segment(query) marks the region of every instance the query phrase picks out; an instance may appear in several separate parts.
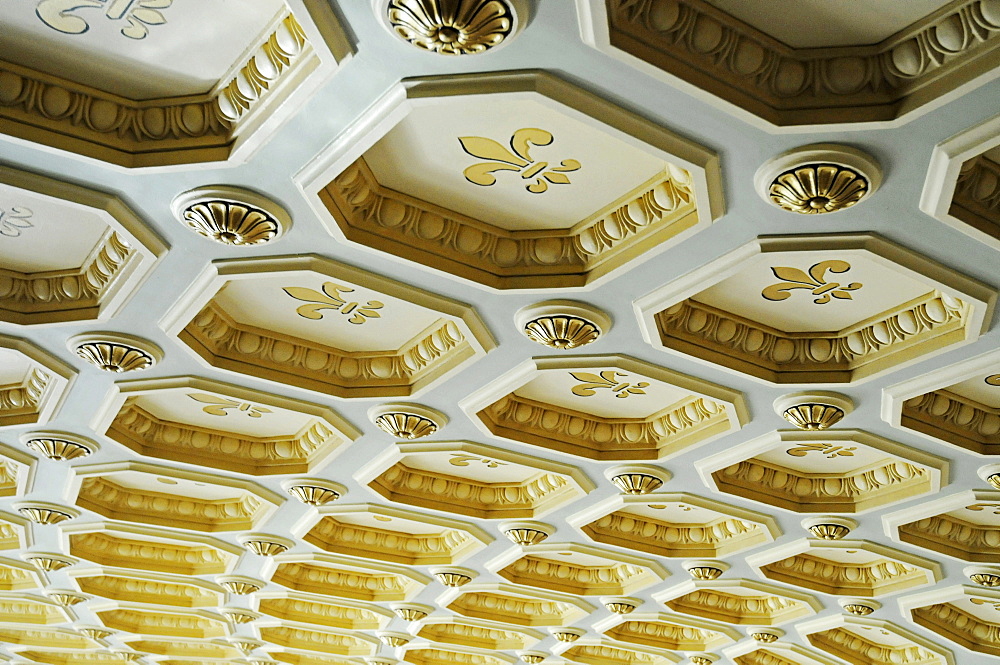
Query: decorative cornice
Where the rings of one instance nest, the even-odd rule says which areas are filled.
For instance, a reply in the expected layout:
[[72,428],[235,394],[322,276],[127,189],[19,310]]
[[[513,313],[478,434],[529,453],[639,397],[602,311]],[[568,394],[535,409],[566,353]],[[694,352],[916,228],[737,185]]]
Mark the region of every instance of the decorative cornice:
[[276,645],[297,649],[304,649],[337,654],[370,653],[374,646],[367,639],[363,639],[360,633],[337,633],[287,626],[265,626],[260,628],[261,639]]
[[537,598],[527,598],[491,592],[470,592],[462,594],[449,604],[447,608],[464,615],[490,620],[494,620],[498,617],[504,617],[505,623],[526,626],[561,625],[586,615],[583,611],[575,605],[569,603]]
[[657,459],[669,451],[676,451],[717,433],[729,425],[729,418],[724,408],[712,400],[695,397],[644,420],[598,418],[573,410],[509,394],[484,408],[477,413],[496,435],[507,436],[507,432],[516,430],[516,436],[507,437],[552,449],[603,460],[640,459]]
[[661,242],[694,225],[696,208],[690,182],[680,182],[669,175],[642,194],[605,215],[574,227],[571,233],[533,234],[527,236],[511,232],[456,215],[379,185],[362,157],[345,170],[319,192],[320,198],[341,225],[347,239],[372,245],[402,257],[444,267],[455,274],[499,288],[515,283],[519,288],[581,286],[587,282],[587,273],[631,248],[656,238]]
[[376,630],[388,623],[389,618],[368,608],[293,598],[262,598],[259,602],[258,608],[261,613],[285,620],[351,630]]
[[972,226],[981,232],[1000,240],[1000,164],[980,154],[963,164],[961,168],[948,214]]
[[911,614],[913,622],[943,637],[971,650],[1000,657],[1000,624],[986,621],[949,603],[941,603],[912,609]]
[[53,375],[36,367],[31,369],[28,374],[20,384],[14,385],[0,386],[0,424],[7,425],[14,425],[34,422],[47,389]]
[[[995,48],[1000,34],[1000,14],[989,0],[967,0],[918,22],[874,46],[831,48],[792,48],[700,0],[682,0],[662,12],[658,3],[630,0],[612,0],[607,3],[611,45],[780,126],[890,120],[968,82],[981,71],[996,64]],[[929,86],[938,91],[932,96],[926,92]]]
[[[253,326],[238,324],[214,303],[210,303],[178,334],[181,339],[212,364],[249,375],[275,380],[289,385],[344,397],[379,397],[408,395],[417,382],[439,374],[473,355],[472,347],[453,322],[438,322],[434,329],[425,332],[396,352],[368,353],[361,356],[318,344],[298,340],[276,339],[274,333]],[[256,343],[251,346],[246,341],[252,339]]]
[[482,482],[409,467],[404,463],[396,463],[372,481],[370,486],[384,496],[393,500],[429,508],[440,509],[483,518],[529,518],[549,507],[577,495],[576,489],[562,476],[550,473],[540,473],[522,483]]
[[924,570],[887,558],[881,558],[866,564],[853,564],[840,562],[807,553],[803,553],[762,566],[761,570],[768,578],[830,594],[853,594],[867,597],[876,596],[908,589],[928,583],[928,575]]
[[14,623],[41,624],[41,625],[61,623],[66,621],[65,613],[57,606],[40,602],[10,598],[1,598],[0,603],[0,616],[4,617],[7,622]]
[[611,638],[625,642],[635,643],[663,649],[683,651],[697,651],[713,648],[729,643],[732,639],[724,634],[711,630],[661,621],[634,620],[625,622],[606,630],[604,634]]
[[94,612],[106,626],[125,631],[144,634],[164,634],[182,637],[222,637],[226,635],[226,626],[223,622],[192,614],[180,614],[121,608]]
[[805,474],[789,473],[788,469],[772,463],[752,458],[713,472],[712,476],[719,490],[802,512],[854,512],[872,505],[881,505],[899,497],[908,497],[931,490],[931,476],[926,468],[899,460],[884,460],[875,466],[838,478],[833,482],[830,478]]
[[244,64],[226,86],[221,89],[214,100],[219,123],[225,126],[237,125],[275,86],[277,82],[298,64],[301,55],[311,50],[306,34],[293,15],[288,14],[259,47],[248,56]]
[[986,563],[996,563],[995,549],[996,545],[996,528],[989,525],[975,524],[944,514],[925,518],[898,526],[899,539],[906,543],[929,549],[936,552],[957,557],[966,561]]
[[108,518],[204,531],[221,531],[244,530],[252,528],[267,509],[262,500],[248,493],[236,498],[213,500],[196,499],[188,496],[138,490],[121,486],[106,476],[94,476],[83,479],[76,500],[77,505],[96,512]]
[[[92,253],[88,263],[77,269],[26,273],[12,271],[0,268],[0,309],[8,311],[15,322],[31,322],[38,316],[59,312],[61,318],[72,318],[71,313],[85,313],[96,310],[108,290],[117,282],[116,278],[127,271],[127,267],[138,261],[141,254],[120,234],[109,230]],[[0,117],[2,117],[2,101],[0,101]]]
[[198,545],[185,545],[138,539],[120,538],[105,532],[71,533],[69,537],[71,555],[99,564],[112,567],[137,568],[158,572],[183,575],[199,575],[225,572],[232,560],[233,556],[208,546]]
[[240,436],[221,430],[211,430],[158,419],[137,405],[127,403],[115,417],[107,431],[107,436],[139,453],[176,461],[199,463],[207,466],[256,475],[307,472],[315,461],[322,458],[329,449],[341,443],[341,437],[323,421],[316,421],[295,436],[262,439]]
[[914,354],[918,348],[930,350],[959,340],[970,319],[971,307],[937,291],[888,315],[838,332],[787,335],[771,328],[690,299],[677,303],[656,314],[655,320],[663,346],[727,366],[738,366],[741,370],[770,381],[787,382],[805,373],[814,381],[843,383],[859,378],[882,366],[896,353]]
[[420,585],[414,580],[391,573],[331,568],[327,566],[304,563],[281,563],[271,580],[292,589],[308,593],[336,596],[364,601],[399,601],[408,599]]
[[682,596],[664,602],[671,610],[731,624],[746,625],[771,625],[802,617],[813,612],[810,607],[799,601],[776,596],[744,596],[713,589],[697,589]]
[[675,661],[657,655],[599,644],[578,644],[565,651],[561,655],[575,662],[586,663],[599,663],[609,665],[667,665]]
[[870,641],[850,631],[839,628],[835,628],[825,631],[809,634],[808,639],[814,646],[850,662],[895,663],[904,663],[908,665],[939,665],[942,661],[940,655],[912,642],[892,647]]
[[529,554],[518,559],[496,573],[512,583],[543,588],[555,591],[580,595],[613,594],[630,593],[633,588],[645,586],[659,580],[642,567],[625,563],[618,563],[610,560],[605,564],[586,564],[554,560]]
[[482,53],[500,45],[512,37],[516,27],[517,17],[511,4],[503,0],[388,0],[385,12],[391,31],[404,41],[422,50],[443,55],[466,55]]
[[615,512],[580,527],[587,535],[598,542],[635,549],[661,556],[673,557],[684,556],[722,556],[767,542],[769,537],[759,525],[734,518],[720,518],[706,524],[670,524],[628,513]]
[[198,607],[213,607],[219,604],[219,594],[199,586],[159,580],[108,574],[77,576],[75,581],[84,593],[122,601],[191,608]]
[[996,454],[1000,449],[1000,409],[989,408],[974,400],[941,389],[911,398],[903,402],[900,422],[902,426],[922,433],[940,440],[980,454]]
[[354,523],[342,523],[333,516],[326,516],[303,536],[303,540],[322,549],[342,554],[370,558],[411,565],[451,564],[482,548],[484,544],[468,533],[455,528],[441,527],[437,532],[412,534],[394,530],[376,528]]
[[422,626],[417,633],[418,637],[435,642],[439,642],[494,651],[501,651],[513,649],[523,649],[538,640],[530,635],[501,627],[489,627],[451,620],[447,623],[427,623]]

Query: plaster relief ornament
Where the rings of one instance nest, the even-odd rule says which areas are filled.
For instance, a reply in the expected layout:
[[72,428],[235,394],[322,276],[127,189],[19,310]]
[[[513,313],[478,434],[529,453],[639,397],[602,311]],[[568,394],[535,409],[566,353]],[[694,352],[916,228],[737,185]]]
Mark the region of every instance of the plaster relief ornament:
[[832,281],[827,281],[825,276],[828,271],[837,274],[849,271],[852,267],[846,261],[836,260],[828,260],[812,265],[807,272],[793,267],[770,267],[774,276],[784,281],[766,287],[760,295],[768,301],[782,301],[791,297],[791,291],[798,289],[809,289],[816,298],[812,302],[821,305],[829,303],[832,298],[852,300],[851,292],[861,288],[864,284],[853,282],[845,285]]
[[859,150],[834,144],[815,144],[790,151],[764,164],[757,172],[755,181],[759,194],[770,203],[789,212],[810,215],[837,212],[856,205],[877,189],[881,179],[880,168],[873,158]]
[[553,349],[567,350],[591,344],[611,329],[611,319],[607,314],[587,304],[568,300],[551,300],[524,307],[515,315],[515,325],[531,341]]
[[398,37],[420,49],[444,55],[467,55],[481,53],[498,46],[510,37],[516,30],[517,17],[511,4],[503,0],[390,0],[384,12],[390,28]]
[[650,387],[648,382],[641,382],[631,383],[619,381],[617,377],[627,377],[627,374],[611,370],[606,370],[596,374],[585,372],[570,372],[571,377],[583,383],[573,387],[571,392],[578,397],[590,397],[596,395],[596,390],[605,389],[611,390],[617,398],[626,398],[632,395],[646,395],[644,388]]
[[391,403],[379,405],[370,409],[368,415],[372,423],[391,436],[407,440],[413,440],[431,435],[436,432],[447,423],[447,416],[433,409],[421,405],[406,403]]
[[82,359],[104,371],[118,374],[149,369],[162,359],[162,351],[156,346],[146,340],[125,335],[110,333],[93,333],[73,337],[69,341],[69,347]]
[[104,16],[111,21],[126,21],[126,25],[121,28],[121,34],[132,39],[139,40],[144,39],[149,33],[148,26],[161,25],[167,22],[160,10],[169,8],[174,0],[40,0],[36,7],[36,14],[41,21],[53,29],[66,34],[81,34],[90,30],[90,25],[86,19],[77,15],[75,11],[96,8],[104,9]]
[[791,393],[775,399],[774,406],[775,411],[790,423],[799,429],[809,431],[824,430],[840,422],[845,416],[853,410],[853,401],[843,395],[837,393],[822,391]]
[[[191,190],[180,195],[174,200],[171,207],[176,218],[189,229],[204,237],[225,245],[245,247],[259,245],[275,241],[291,228],[291,219],[287,212],[275,202],[250,190],[226,186],[209,186]],[[237,113],[231,120],[239,119]]]
[[287,492],[304,504],[311,506],[322,506],[337,500],[346,493],[346,488],[336,483],[319,479],[298,479],[284,482],[283,486]]
[[510,150],[496,141],[488,138],[467,136],[458,138],[464,151],[468,154],[488,161],[470,166],[463,171],[463,175],[471,183],[482,186],[493,186],[497,181],[493,173],[500,171],[512,171],[520,173],[522,180],[534,180],[524,186],[529,193],[540,194],[546,192],[550,184],[567,185],[572,183],[566,173],[579,170],[582,166],[579,161],[572,159],[562,160],[558,166],[552,166],[547,162],[537,162],[532,159],[529,152],[531,146],[547,146],[554,142],[553,134],[545,130],[534,128],[523,128],[514,132],[509,141]]
[[12,238],[20,237],[25,229],[34,228],[34,223],[30,220],[33,216],[33,211],[25,207],[16,206],[12,206],[9,211],[0,208],[0,235]]
[[77,436],[61,432],[33,432],[23,436],[22,439],[27,447],[54,461],[68,461],[89,456],[97,447],[95,443]]

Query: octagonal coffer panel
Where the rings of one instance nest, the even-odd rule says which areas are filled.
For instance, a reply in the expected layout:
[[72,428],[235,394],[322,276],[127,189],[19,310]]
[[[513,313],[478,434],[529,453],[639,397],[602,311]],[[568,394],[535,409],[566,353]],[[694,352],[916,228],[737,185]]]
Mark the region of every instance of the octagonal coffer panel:
[[595,629],[613,640],[654,648],[678,651],[710,651],[729,645],[741,638],[742,634],[732,627],[720,625],[683,615],[663,612],[653,613],[643,613],[635,612],[625,616],[615,616],[595,624]]
[[875,598],[933,584],[942,577],[941,566],[933,561],[868,541],[804,539],[747,557],[747,562],[763,577],[809,590],[842,597]]
[[111,390],[95,420],[94,429],[141,455],[254,475],[307,473],[324,463],[341,448],[359,436],[359,432],[328,407],[195,377],[171,377],[159,379],[120,382]]
[[535,518],[586,495],[596,487],[578,468],[566,464],[481,444],[464,441],[440,442],[400,442],[356,473],[357,479],[388,500],[483,519]]
[[653,598],[674,612],[731,625],[750,626],[772,626],[784,624],[822,611],[822,605],[812,596],[775,585],[742,579],[717,579],[713,580],[692,580],[653,594]]
[[802,513],[858,513],[934,492],[947,483],[947,464],[946,460],[862,431],[852,430],[801,431],[797,430],[780,430],[697,462],[696,467],[707,485],[717,490],[743,498]]
[[613,550],[574,543],[559,543],[545,542],[531,546],[526,551],[513,550],[487,563],[488,568],[509,583],[584,596],[620,596],[629,595],[660,582],[670,573],[660,564],[652,560],[619,553]]
[[370,630],[384,629],[395,616],[392,612],[382,606],[341,598],[321,597],[290,591],[261,591],[253,595],[252,608],[262,614],[276,619],[295,623],[322,626],[346,630]]
[[71,491],[77,506],[91,510],[109,519],[209,532],[253,530],[269,517],[285,499],[253,483],[201,473],[179,471],[172,468],[138,462],[120,462],[76,467]]
[[495,651],[523,650],[531,648],[547,636],[544,633],[526,628],[520,628],[472,618],[451,616],[446,617],[432,616],[416,622],[411,630],[417,638],[439,643]]
[[748,418],[742,395],[735,391],[625,356],[537,357],[524,363],[486,387],[463,400],[460,405],[487,434],[595,460],[653,460],[668,457],[740,428]]
[[595,610],[594,606],[572,595],[502,583],[473,583],[460,588],[447,591],[436,600],[438,605],[464,617],[486,620],[510,625],[528,627],[545,627],[569,625],[587,616]]
[[54,357],[22,338],[0,336],[0,428],[29,424],[43,424],[52,418],[62,403],[76,375],[75,371]]
[[956,586],[943,589],[939,589],[901,598],[900,604],[904,611],[914,623],[955,644],[975,652],[984,653],[995,657],[1000,655],[1000,643],[997,638],[1000,633],[1000,595],[994,590],[968,586]]
[[885,620],[840,615],[821,619],[796,626],[799,631],[813,647],[820,651],[853,664],[905,662],[920,665],[951,665],[955,662],[950,651],[912,632]]
[[368,504],[356,505],[338,505],[318,509],[318,520],[303,528],[302,540],[331,553],[413,566],[428,565],[450,565],[459,563],[486,547],[494,539],[480,528],[471,524],[398,508]]
[[666,650],[652,648],[631,643],[617,641],[605,638],[586,637],[571,643],[558,644],[552,651],[568,662],[584,665],[672,665],[683,661],[679,655]]
[[673,245],[708,225],[722,213],[718,163],[713,153],[560,79],[541,72],[531,71],[409,79],[382,97],[364,131],[336,141],[295,177],[332,234],[497,289],[578,287],[587,285],[638,257]]
[[471,307],[328,259],[307,255],[216,262],[203,273],[163,320],[167,334],[176,335],[203,363],[218,369],[343,398],[413,396],[493,349],[493,340]]
[[884,516],[883,521],[887,532],[894,540],[928,550],[935,555],[945,555],[969,562],[1000,564],[1000,491],[971,490],[954,494]]
[[987,286],[872,234],[765,236],[635,301],[645,338],[657,349],[688,356],[774,384],[853,384],[979,338],[988,325],[997,293]]
[[758,8],[736,0],[682,0],[636,4],[625,0],[578,0],[583,39],[598,50],[697,96],[730,110],[741,118],[770,127],[825,127],[855,123],[884,123],[914,117],[989,79],[981,76],[1000,62],[1000,15],[994,5],[977,0],[913,3],[888,13],[873,6],[859,6],[839,12],[779,0]]
[[115,196],[0,166],[0,236],[4,236],[0,272],[0,320],[25,325],[109,318],[121,307],[142,283],[166,248],[162,241],[129,209]]
[[639,496],[623,495],[610,498],[567,518],[568,523],[596,542],[663,557],[722,557],[770,542],[780,535],[776,522],[772,517],[687,493],[651,493]]
[[192,534],[172,533],[164,529],[127,525],[109,525],[81,523],[62,528],[63,536],[67,542],[69,555],[104,567],[180,576],[197,576],[232,572],[243,549],[210,537]]
[[[8,89],[0,109],[5,134],[125,167],[149,167],[246,159],[350,56],[350,47],[336,16],[324,2],[285,3],[281,0],[249,0],[236,9],[220,5],[195,11],[169,2],[113,4],[95,3],[70,4],[41,0],[14,8],[4,16],[9,51],[1,71]],[[206,26],[211,26],[214,39],[204,40]]]
[[992,351],[954,365],[887,388],[883,393],[882,418],[892,425],[948,446],[954,446],[979,455],[1000,455],[1000,352]]

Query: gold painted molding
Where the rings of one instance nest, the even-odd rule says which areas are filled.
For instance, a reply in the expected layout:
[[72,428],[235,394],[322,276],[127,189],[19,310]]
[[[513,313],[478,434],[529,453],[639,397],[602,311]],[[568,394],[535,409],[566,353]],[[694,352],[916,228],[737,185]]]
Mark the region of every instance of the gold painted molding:
[[987,407],[975,401],[950,392],[944,388],[909,399],[902,403],[900,422],[901,426],[982,455],[997,454],[1000,450],[1000,430],[996,427],[1000,419],[1000,409]]
[[132,528],[117,528],[113,529],[70,532],[68,538],[70,555],[90,561],[102,566],[135,569],[179,575],[198,575],[224,573],[229,571],[236,561],[237,548],[227,545],[225,550],[215,545],[218,541],[207,543],[202,539],[187,535],[184,540],[166,540],[160,530]]
[[885,123],[906,117],[971,84],[978,85],[993,77],[988,74],[999,62],[1000,12],[987,0],[965,0],[947,5],[877,44],[828,48],[793,48],[701,0],[683,0],[663,6],[655,3],[634,3],[627,0],[579,0],[585,18],[584,37],[592,46],[627,60],[634,58],[661,71],[667,80],[686,89],[720,98],[729,109],[780,127],[809,126],[848,123]]
[[585,617],[594,611],[594,607],[572,595],[529,589],[504,583],[496,584],[473,583],[460,588],[447,591],[438,598],[437,604],[465,617],[501,622],[506,624],[527,627],[564,626]]
[[275,595],[279,592],[262,592],[257,597],[255,609],[261,613],[281,620],[353,631],[358,630],[375,630],[385,628],[393,618],[392,613],[382,607],[336,598],[320,599],[305,595],[290,593]]
[[299,592],[369,602],[400,601],[410,600],[424,587],[430,583],[430,579],[411,569],[374,562],[353,560],[324,554],[282,556],[270,581]]
[[503,651],[527,649],[537,644],[544,636],[539,632],[526,629],[516,629],[510,626],[475,619],[452,617],[429,617],[418,622],[416,629],[416,637],[430,641],[492,651]]
[[970,226],[976,230],[1000,243],[1000,164],[981,154],[962,165],[948,212],[948,215]]

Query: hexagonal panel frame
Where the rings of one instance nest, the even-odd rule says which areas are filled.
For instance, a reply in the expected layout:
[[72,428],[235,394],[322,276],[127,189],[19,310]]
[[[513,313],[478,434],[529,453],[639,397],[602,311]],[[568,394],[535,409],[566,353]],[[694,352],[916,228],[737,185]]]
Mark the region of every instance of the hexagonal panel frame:
[[578,467],[509,450],[467,441],[402,441],[377,457],[355,474],[356,479],[390,501],[483,519],[512,519],[537,518],[585,495],[595,489],[594,483]]
[[314,596],[318,599],[324,597],[365,602],[404,601],[410,600],[431,582],[430,578],[413,569],[378,562],[337,556],[324,553],[282,554],[271,558],[266,567],[270,581],[293,591]]
[[862,431],[845,429],[816,431],[778,430],[719,454],[697,461],[695,465],[704,482],[714,490],[795,512],[810,513],[863,513],[893,503],[936,492],[947,483],[949,466],[947,460]]
[[361,432],[328,407],[203,378],[180,376],[157,379],[125,381],[115,384],[94,416],[92,428],[138,454],[253,475],[307,473],[319,467],[360,436]]
[[634,301],[644,338],[655,349],[689,357],[772,384],[793,385],[855,384],[975,340],[988,328],[997,294],[992,288],[873,234],[837,234],[833,235],[763,236]]
[[483,323],[471,307],[318,255],[290,256],[216,261],[201,274],[160,322],[168,335],[176,336],[205,366],[341,398],[413,397],[482,356],[496,345]]
[[741,639],[743,635],[734,628],[675,613],[659,612],[634,612],[624,616],[618,615],[594,623],[594,629],[609,638],[618,642],[635,644],[651,648],[687,652],[697,651],[704,652],[718,649]]
[[[702,229],[722,214],[721,182],[715,154],[566,81],[540,70],[406,79],[384,95],[355,127],[337,139],[294,178],[327,229],[338,238],[382,251],[496,289],[588,287],[641,255],[645,259]],[[428,143],[419,148],[423,173],[412,173],[421,184],[395,182],[406,169],[390,167],[407,140]],[[615,163],[597,171],[590,165],[610,160]],[[626,185],[614,164],[631,178]],[[519,172],[494,176],[494,170]],[[419,198],[436,191],[433,201]]]
[[718,557],[725,556],[770,542],[781,534],[776,521],[768,516],[695,495],[682,493],[651,493],[643,495],[620,495],[611,497],[567,518],[568,523],[596,542],[663,557]]
[[536,589],[530,589],[506,583],[472,583],[456,589],[450,589],[437,598],[436,604],[462,616],[529,628],[566,625],[586,617],[595,610],[594,606],[571,595]]
[[416,637],[430,642],[493,651],[502,651],[530,649],[546,637],[544,633],[524,627],[514,627],[508,624],[499,624],[489,621],[461,616],[429,616],[415,622],[409,629]]
[[459,405],[486,434],[596,460],[657,460],[671,457],[741,428],[749,417],[741,393],[626,356],[610,355],[602,356],[535,357],[462,400]]
[[670,665],[681,662],[680,656],[667,650],[652,648],[631,643],[617,641],[606,638],[585,637],[570,643],[560,643],[554,647],[553,653],[563,658],[565,662],[578,663],[585,665]]

